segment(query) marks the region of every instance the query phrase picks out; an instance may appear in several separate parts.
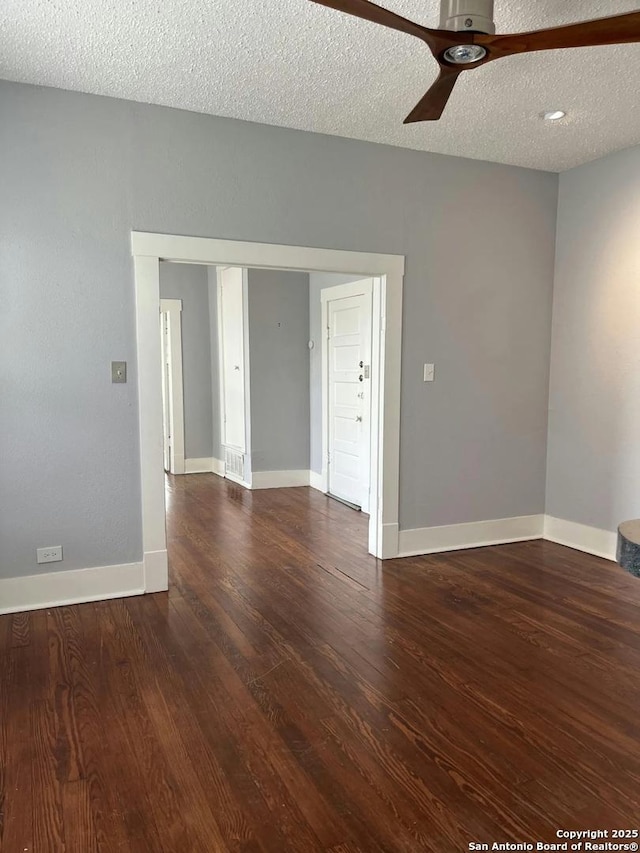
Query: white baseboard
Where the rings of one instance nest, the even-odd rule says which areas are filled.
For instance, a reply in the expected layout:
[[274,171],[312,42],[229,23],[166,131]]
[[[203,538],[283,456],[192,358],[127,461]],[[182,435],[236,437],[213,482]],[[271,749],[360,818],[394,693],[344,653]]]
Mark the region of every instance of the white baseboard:
[[296,487],[306,486],[310,486],[310,471],[306,470],[275,471],[263,472],[252,472],[251,489],[266,489]]
[[[617,533],[549,516],[528,516],[427,528],[398,531],[396,525],[383,525],[382,559],[423,555],[545,538],[544,539],[615,562]],[[167,551],[145,553],[143,562],[54,572],[4,579],[0,579],[0,615],[18,612],[104,600],[167,590]],[[310,485],[309,471],[290,471],[286,472],[256,472],[253,476],[259,483],[251,488],[276,488]]]
[[524,541],[543,538],[544,516],[540,515],[527,516],[418,529],[401,530],[399,534],[399,556],[403,557],[429,554]]
[[404,530],[399,532],[399,556],[404,557],[430,554],[538,539],[543,539],[612,561],[616,561],[617,533],[545,515],[528,516],[419,529]]
[[184,474],[207,473],[214,473],[220,476],[224,476],[224,461],[212,457],[199,458],[186,459],[184,465]]
[[4,579],[0,579],[0,614],[5,614],[144,594],[145,590],[145,564],[141,563],[128,564],[54,572]]
[[[381,538],[382,536],[380,558],[384,560],[396,558],[403,555],[400,552],[400,540],[399,525],[395,523],[382,524],[381,531]],[[374,543],[370,542],[371,547]]]
[[617,533],[546,515],[544,519],[544,539],[612,561],[616,561]]
[[143,556],[144,582],[144,592],[148,593],[152,593],[164,591],[168,590],[168,553],[166,549],[161,551],[149,552],[145,552]]
[[309,486],[326,494],[326,488],[324,483],[324,479],[323,475],[314,471],[309,471]]

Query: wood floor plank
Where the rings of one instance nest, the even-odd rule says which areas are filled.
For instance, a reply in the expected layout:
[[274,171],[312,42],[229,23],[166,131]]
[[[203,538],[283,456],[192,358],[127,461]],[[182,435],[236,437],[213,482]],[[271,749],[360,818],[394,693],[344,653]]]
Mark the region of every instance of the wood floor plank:
[[33,845],[36,850],[65,850],[62,796],[62,786],[57,774],[56,741],[56,718],[55,709],[48,700],[36,700],[29,703],[28,710],[31,722],[30,736],[34,746],[34,753],[31,765],[31,786],[33,793]]
[[62,784],[62,803],[66,842],[65,853],[99,853],[98,840],[93,820],[89,787],[88,783],[82,778]]
[[[114,742],[111,737],[112,732],[101,697],[105,688],[100,662],[100,639],[97,620],[97,605],[83,607],[68,607],[62,611],[61,625],[68,657],[68,670],[82,755],[82,784],[70,788],[82,806],[88,801],[89,821],[93,834],[92,842],[100,853],[134,850],[124,819],[125,807],[121,794],[122,786],[116,772],[117,762],[114,756]],[[67,797],[65,809],[65,834],[70,844],[76,843],[75,834],[68,827],[73,814]],[[84,812],[82,818],[85,826]]]
[[553,842],[557,828],[608,829],[638,825],[640,766],[640,583],[611,563],[542,541],[382,562],[366,554],[366,517],[308,488],[249,491],[213,475],[168,476],[169,593],[0,617],[0,852],[89,853],[226,853],[460,853],[472,841]]
[[21,613],[13,614],[11,618],[11,647],[15,648],[29,645],[30,639],[30,614],[27,612]]
[[[181,776],[175,780],[190,802],[190,822],[199,824],[199,834],[210,839],[217,849],[240,850],[253,841],[249,823],[230,791],[223,771],[211,753],[207,739],[189,702],[189,687],[176,667],[176,654],[175,647],[165,631],[159,611],[144,609],[142,601],[133,601],[121,606],[121,618],[125,621],[131,620],[131,624],[139,633],[145,644],[145,649],[154,660],[154,679],[146,683],[140,674],[142,697],[151,722],[154,726],[171,767],[179,769]],[[144,658],[136,658],[137,667],[144,666]]]

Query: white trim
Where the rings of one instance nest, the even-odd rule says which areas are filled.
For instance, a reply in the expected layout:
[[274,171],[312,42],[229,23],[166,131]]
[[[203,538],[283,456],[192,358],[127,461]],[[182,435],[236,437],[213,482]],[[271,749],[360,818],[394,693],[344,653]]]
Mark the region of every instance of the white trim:
[[250,489],[267,489],[297,487],[310,486],[310,470],[298,470],[259,472],[252,472],[251,483]]
[[134,257],[134,271],[136,314],[136,330],[141,481],[142,523],[143,550],[145,554],[164,554],[164,560],[144,561],[145,580],[143,587],[148,591],[168,590],[168,563],[166,557],[165,501],[164,486],[164,457],[162,421],[161,350],[161,343],[158,327],[160,296],[159,258],[147,257]]
[[546,515],[544,519],[544,538],[549,541],[600,557],[612,561],[616,561],[617,533]]
[[322,474],[309,470],[309,486],[326,494],[327,491],[324,479]]
[[143,594],[153,590],[145,589],[145,568],[142,562],[137,563],[55,572],[4,579],[0,579],[0,614],[14,613]]
[[403,275],[405,260],[403,256],[254,243],[138,232],[133,231],[131,240],[136,286],[136,299],[143,520],[145,550],[166,549],[164,501],[162,487],[162,417],[157,316],[159,297],[158,268],[160,259],[214,265],[345,273],[380,278],[380,329],[374,329],[372,345],[379,376],[378,418],[372,418],[372,447],[378,449],[372,465],[369,535],[369,550],[375,556],[386,558],[398,555],[392,552],[395,535],[390,536],[385,531],[397,529],[399,500],[399,441]]
[[224,476],[224,462],[214,457],[208,457],[204,458],[185,459],[185,474],[208,473],[213,473],[219,476]]
[[219,428],[224,458],[225,412],[225,399],[223,378],[224,351],[223,342],[222,315],[222,291],[221,268],[215,266],[216,280],[216,304],[217,340],[218,356],[217,360],[218,374],[218,406]]
[[170,368],[169,384],[171,400],[169,412],[171,443],[170,448],[170,473],[180,475],[185,473],[185,438],[184,415],[183,367],[182,354],[182,299],[160,299],[160,311],[168,315],[169,328]]
[[168,586],[168,551],[166,549],[150,552],[145,552],[143,557],[144,577],[144,591],[147,593],[153,593],[167,590]]
[[405,256],[384,254],[353,252],[349,251],[194,237],[131,231],[132,255],[197,264],[297,270],[301,271],[338,272],[347,274],[403,276],[405,265]]
[[[249,385],[250,368],[249,364],[248,303],[248,270],[239,267],[219,266],[215,268],[217,273],[217,317],[218,353],[220,405],[220,433],[222,447],[227,446],[246,455],[250,447],[250,408]],[[232,443],[228,440],[225,383],[225,340],[228,336],[229,323],[225,322],[224,295],[224,273],[239,272],[241,281],[240,293],[241,297],[241,309],[240,342],[242,353],[242,362],[235,367],[241,372],[244,405],[243,414],[243,443]]]
[[251,423],[251,382],[249,316],[249,269],[243,268],[242,306],[243,310],[242,326],[243,340],[243,357],[244,361],[243,368],[244,394],[245,441],[243,471],[245,479],[252,483],[252,446]]
[[[385,313],[397,311],[397,334],[401,337],[402,320],[401,309],[386,297],[386,282],[383,278],[374,280],[371,309],[372,315],[371,345],[371,374],[378,377],[378,381],[370,383],[370,402],[369,451],[371,463],[369,482],[369,511],[371,515],[379,505],[399,505],[399,459],[398,464],[398,476],[394,484],[382,470],[382,438],[386,434],[393,445],[400,440],[400,353],[395,353],[394,346],[386,346]],[[370,552],[379,554],[382,559],[391,558],[398,555],[399,510],[395,517],[381,518],[378,531],[370,523],[368,547]],[[388,355],[386,370],[392,374],[397,370],[397,388],[385,375],[384,352]],[[384,410],[384,399],[398,418],[389,417]],[[383,484],[386,491],[384,498],[377,495]],[[389,337],[389,342],[395,338],[395,333]],[[397,356],[397,366],[392,362]]]
[[403,557],[424,555],[471,548],[525,541],[542,538],[544,527],[544,515],[533,515],[522,517],[517,517],[427,528],[403,530],[399,532],[399,556]]
[[380,559],[391,559],[400,556],[399,550],[400,546],[399,531],[399,525],[395,523],[381,525],[380,536]]
[[220,432],[223,454],[226,458],[225,448],[242,453],[244,480],[236,475],[227,475],[225,466],[222,474],[247,488],[251,487],[251,412],[250,379],[249,320],[248,309],[248,269],[239,268],[242,276],[242,361],[243,399],[244,441],[242,445],[227,444],[225,376],[224,370],[225,358],[224,346],[225,332],[225,325],[223,305],[223,274],[230,266],[216,266],[218,362],[218,375]]

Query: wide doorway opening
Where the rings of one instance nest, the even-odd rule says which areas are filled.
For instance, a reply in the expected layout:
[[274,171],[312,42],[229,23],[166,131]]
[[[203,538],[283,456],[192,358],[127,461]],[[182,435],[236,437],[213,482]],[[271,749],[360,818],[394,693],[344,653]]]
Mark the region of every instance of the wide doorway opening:
[[330,495],[369,516],[366,550],[380,558],[397,556],[401,312],[403,261],[401,257],[134,233],[132,237],[136,286],[145,564],[149,553],[149,590],[167,588],[167,568],[163,479],[165,470],[176,476],[207,472],[229,479],[250,490],[308,487]]

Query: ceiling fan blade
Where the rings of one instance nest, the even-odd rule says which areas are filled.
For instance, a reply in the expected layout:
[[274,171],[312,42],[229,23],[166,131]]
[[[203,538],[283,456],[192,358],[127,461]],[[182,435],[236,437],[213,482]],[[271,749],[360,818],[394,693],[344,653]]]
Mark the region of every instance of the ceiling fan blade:
[[441,66],[439,77],[404,121],[404,124],[414,123],[424,121],[436,121],[440,118],[449,99],[459,75],[464,69],[459,67]]
[[327,7],[415,36],[425,41],[437,51],[441,48],[443,39],[449,45],[455,41],[455,37],[451,39],[451,34],[445,31],[435,30],[422,26],[394,13],[367,0],[313,0],[311,1]]
[[493,58],[521,53],[544,50],[619,44],[640,42],[640,11],[627,14],[525,33],[506,35],[474,35],[473,43],[488,47]]

